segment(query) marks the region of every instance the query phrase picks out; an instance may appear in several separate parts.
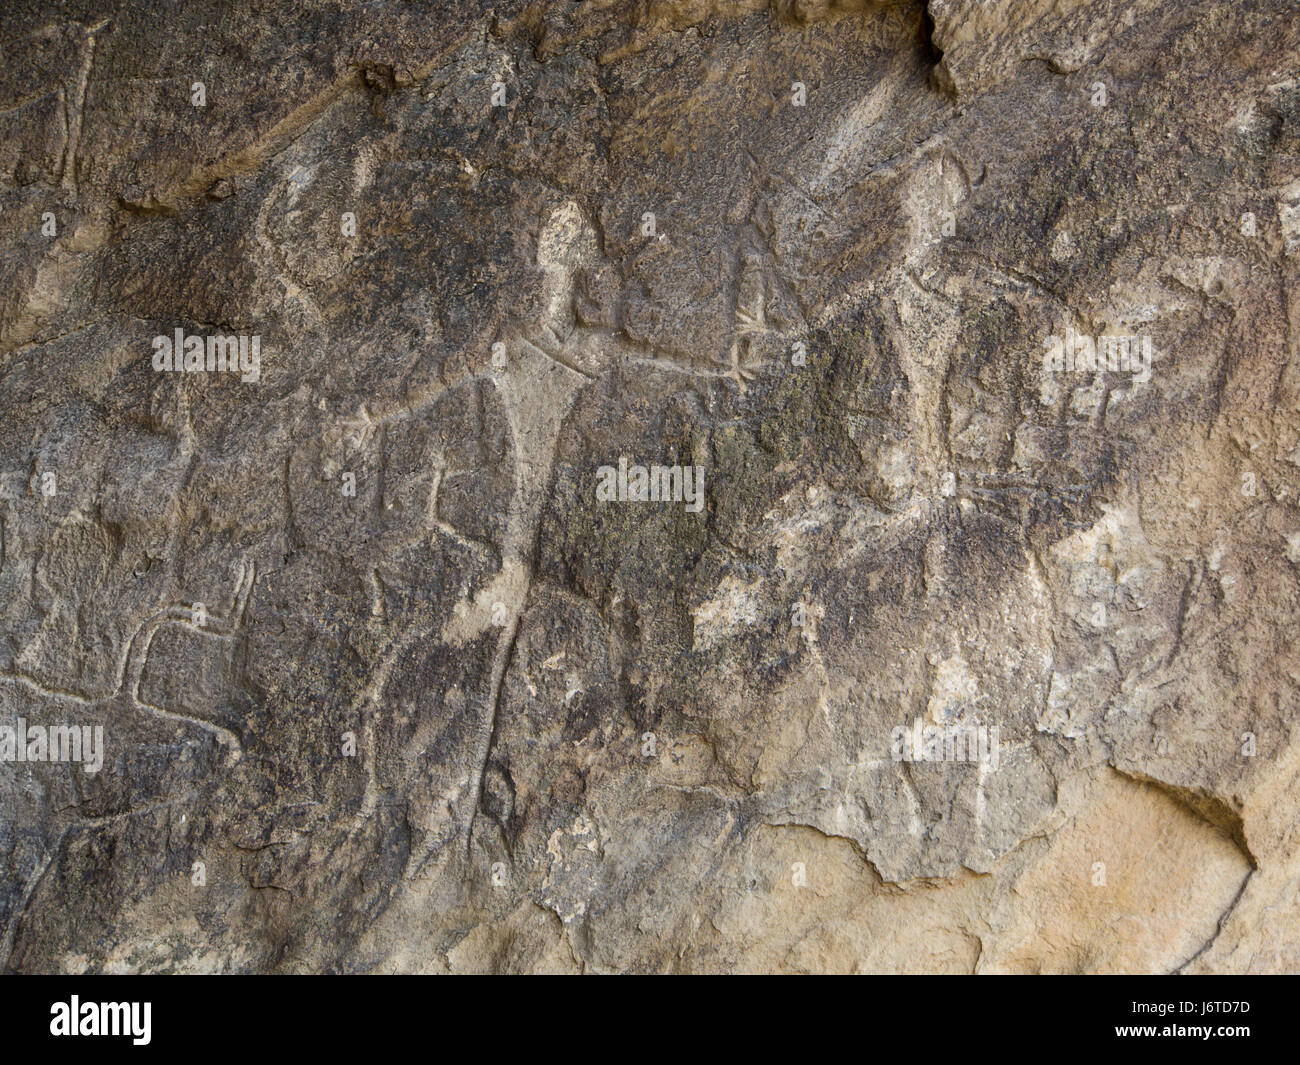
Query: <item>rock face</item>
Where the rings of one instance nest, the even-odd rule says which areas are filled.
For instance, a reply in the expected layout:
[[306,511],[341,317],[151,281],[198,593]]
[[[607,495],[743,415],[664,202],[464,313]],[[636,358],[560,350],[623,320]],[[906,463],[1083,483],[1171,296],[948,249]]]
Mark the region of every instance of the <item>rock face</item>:
[[1293,0],[651,0],[200,3],[7,0],[0,49],[0,966],[10,971],[1281,972],[1300,968],[1300,14]]

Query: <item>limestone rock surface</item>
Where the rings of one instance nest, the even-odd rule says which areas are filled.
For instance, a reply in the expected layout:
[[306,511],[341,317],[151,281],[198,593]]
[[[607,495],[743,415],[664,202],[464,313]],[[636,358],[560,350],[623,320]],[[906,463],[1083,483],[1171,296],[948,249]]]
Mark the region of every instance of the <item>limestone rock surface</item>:
[[[18,972],[622,972],[1267,973],[1300,971],[1300,15],[1295,0],[472,0],[460,2],[5,0],[0,38],[0,969]],[[668,499],[636,501],[637,469],[659,466]]]

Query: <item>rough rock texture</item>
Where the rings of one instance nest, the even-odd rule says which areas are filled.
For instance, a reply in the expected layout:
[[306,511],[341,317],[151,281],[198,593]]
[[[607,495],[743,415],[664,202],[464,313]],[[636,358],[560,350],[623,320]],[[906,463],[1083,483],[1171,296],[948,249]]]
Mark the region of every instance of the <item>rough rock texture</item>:
[[[1280,972],[1300,969],[1300,13],[1294,0],[666,0],[202,3],[6,0],[0,37],[0,726],[103,728],[103,765],[0,759],[0,967],[14,971],[591,971]],[[155,371],[152,340],[185,334],[260,336],[260,374]],[[606,501],[599,469],[620,462],[702,467],[704,503]],[[1052,370],[1044,355],[1065,332],[1148,340],[1150,369]],[[896,728],[998,728],[998,761],[899,759]]]

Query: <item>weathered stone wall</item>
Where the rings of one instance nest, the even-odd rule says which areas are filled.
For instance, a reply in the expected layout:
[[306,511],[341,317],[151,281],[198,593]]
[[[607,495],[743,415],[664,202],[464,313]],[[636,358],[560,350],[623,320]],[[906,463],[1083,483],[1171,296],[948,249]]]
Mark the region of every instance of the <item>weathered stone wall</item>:
[[[6,971],[1273,972],[1300,970],[1300,12],[1294,0],[667,0],[204,3],[6,0],[0,20],[0,961]],[[662,466],[669,500],[636,501],[637,467]]]

